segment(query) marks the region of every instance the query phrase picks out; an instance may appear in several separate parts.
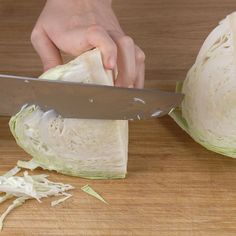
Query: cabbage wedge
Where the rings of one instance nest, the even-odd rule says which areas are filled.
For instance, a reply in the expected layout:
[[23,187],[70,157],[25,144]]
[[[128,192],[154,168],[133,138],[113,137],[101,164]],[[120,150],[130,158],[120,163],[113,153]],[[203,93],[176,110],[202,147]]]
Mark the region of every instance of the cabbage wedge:
[[[97,120],[75,119],[64,118],[52,110],[44,112],[39,106],[32,105],[30,106],[24,106],[16,115],[11,118],[9,123],[11,131],[18,144],[22,148],[33,157],[30,166],[38,166],[50,170],[54,170],[60,173],[87,178],[94,179],[125,178],[127,167],[128,137],[128,121]],[[67,64],[58,66],[49,70],[39,77],[43,79],[69,81],[113,86],[113,77],[111,72],[104,70],[100,52],[97,48],[83,54]]]

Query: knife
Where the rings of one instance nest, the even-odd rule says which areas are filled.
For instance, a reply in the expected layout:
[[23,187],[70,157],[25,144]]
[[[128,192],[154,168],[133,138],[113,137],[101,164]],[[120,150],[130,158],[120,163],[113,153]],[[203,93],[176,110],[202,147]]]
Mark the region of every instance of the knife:
[[183,98],[182,94],[163,91],[155,89],[145,89],[119,88],[111,86],[96,85],[54,80],[48,80],[19,76],[0,74],[0,116],[11,116],[15,114],[20,110],[22,106],[26,104],[30,105],[34,104],[40,106],[42,110],[46,111],[52,109],[64,117],[70,118],[91,119],[122,120],[126,120],[149,119],[159,117],[167,114],[174,108],[180,105]]

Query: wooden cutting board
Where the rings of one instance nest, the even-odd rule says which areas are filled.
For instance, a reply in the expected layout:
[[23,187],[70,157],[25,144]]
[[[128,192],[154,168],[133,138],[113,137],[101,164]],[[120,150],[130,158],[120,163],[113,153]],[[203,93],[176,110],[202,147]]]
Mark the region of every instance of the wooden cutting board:
[[[62,204],[52,208],[50,204],[51,199],[46,199],[41,203],[31,200],[11,213],[7,218],[1,235],[17,236],[26,235],[53,235],[57,236],[68,235],[105,236],[109,235],[174,236],[211,236],[236,235],[236,160],[211,153],[194,142],[167,116],[158,120],[130,122],[130,135],[128,173],[127,178],[123,180],[103,180],[95,181],[61,175],[54,172],[46,172],[51,180],[74,184],[73,197]],[[208,33],[225,15],[236,9],[236,2],[232,0],[221,1],[217,0],[206,1],[202,0],[122,0],[114,2],[114,7],[125,31],[134,38],[146,53],[147,57],[146,67],[147,73],[146,87],[161,88],[168,90],[173,90],[177,80],[184,79],[186,72],[193,62],[201,44]],[[45,1],[26,1],[0,0],[0,72],[36,76],[41,73],[41,64],[30,44],[29,38],[32,27]],[[14,166],[18,160],[29,160],[29,156],[17,146],[9,131],[7,118],[0,118],[0,175]],[[88,183],[109,202],[108,206],[84,193],[79,188]],[[0,212],[4,211],[9,202],[0,205]],[[43,173],[39,170],[34,173]]]

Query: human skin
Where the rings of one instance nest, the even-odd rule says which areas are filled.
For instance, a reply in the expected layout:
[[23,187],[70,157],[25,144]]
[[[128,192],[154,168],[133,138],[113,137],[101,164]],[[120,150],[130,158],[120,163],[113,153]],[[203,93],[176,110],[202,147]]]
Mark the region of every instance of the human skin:
[[45,5],[36,23],[31,35],[31,41],[35,49],[39,55],[43,63],[44,71],[62,63],[61,51],[76,57],[88,50],[95,48],[99,48],[102,54],[103,65],[107,69],[113,70],[117,67],[118,74],[115,82],[115,86],[122,87],[128,87],[143,88],[144,84],[145,58],[145,54],[135,43],[133,39],[125,34],[120,25],[112,9],[112,0],[48,0]]

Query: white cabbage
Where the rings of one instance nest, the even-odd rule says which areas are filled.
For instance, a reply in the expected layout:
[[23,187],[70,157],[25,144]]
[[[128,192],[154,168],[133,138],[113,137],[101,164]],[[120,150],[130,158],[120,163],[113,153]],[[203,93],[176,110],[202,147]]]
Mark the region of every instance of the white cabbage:
[[[19,113],[12,117],[9,123],[11,131],[19,145],[34,158],[29,165],[33,168],[39,166],[45,169],[54,170],[58,172],[70,175],[96,179],[117,178],[124,178],[126,173],[127,165],[128,139],[128,121],[72,119],[64,118],[52,110],[45,112],[37,106],[34,105],[30,106],[24,106]],[[112,74],[104,70],[99,50],[96,49],[85,53],[74,60],[65,65],[61,65],[49,70],[39,78],[44,79],[81,82],[113,86]],[[17,164],[25,165],[24,161]]]
[[203,45],[197,57],[196,61],[188,73],[185,81],[177,86],[177,90],[185,95],[181,107],[170,114],[181,127],[196,141],[208,149],[221,154],[232,157],[236,157],[236,12],[225,18],[209,35]]
[[34,175],[30,176],[27,171],[25,171],[23,176],[0,176],[0,192],[4,192],[13,196],[18,197],[36,198],[40,203],[42,201],[39,199],[50,196],[54,196],[60,193],[62,193],[69,190],[74,188],[72,186],[68,184],[56,183],[52,182],[47,179],[48,176],[43,174],[39,175]]
[[31,199],[35,199],[41,202],[41,199],[46,197],[53,196],[63,195],[67,197],[65,197],[51,202],[51,207],[61,203],[73,195],[65,192],[69,190],[74,189],[74,187],[68,184],[58,183],[52,182],[47,179],[48,176],[43,174],[37,175],[29,175],[27,171],[25,171],[23,176],[13,176],[22,170],[18,167],[14,167],[14,168],[10,170],[6,173],[0,177],[0,192],[3,192],[5,194],[0,196],[0,204],[16,196],[16,198],[8,208],[4,211],[0,217],[0,232],[3,227],[3,223],[7,215],[15,208],[22,205],[26,200]]

